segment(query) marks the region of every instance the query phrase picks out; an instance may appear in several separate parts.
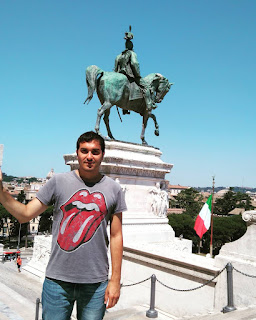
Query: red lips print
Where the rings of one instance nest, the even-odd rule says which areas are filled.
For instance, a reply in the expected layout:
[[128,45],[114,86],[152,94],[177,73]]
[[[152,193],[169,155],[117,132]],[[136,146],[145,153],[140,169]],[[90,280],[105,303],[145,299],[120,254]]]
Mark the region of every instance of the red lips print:
[[85,190],[78,190],[64,205],[60,206],[63,213],[63,217],[61,222],[58,236],[57,241],[59,245],[63,250],[68,251],[72,251],[74,250],[84,243],[88,242],[93,236],[100,225],[102,220],[106,217],[107,211],[105,199],[102,193],[98,192],[89,193],[89,191]]

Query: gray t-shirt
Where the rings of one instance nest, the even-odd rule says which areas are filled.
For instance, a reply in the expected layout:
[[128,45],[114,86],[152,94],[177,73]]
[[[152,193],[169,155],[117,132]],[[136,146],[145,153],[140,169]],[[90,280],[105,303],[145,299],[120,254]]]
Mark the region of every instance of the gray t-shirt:
[[77,283],[95,283],[107,280],[108,276],[108,262],[107,251],[109,242],[106,229],[109,220],[113,214],[125,211],[126,207],[123,192],[119,184],[109,177],[105,176],[96,184],[89,186],[73,171],[67,173],[57,174],[50,179],[43,188],[38,191],[37,197],[43,204],[48,205],[54,204],[52,235],[52,243],[51,254],[46,271],[47,277],[68,282]]

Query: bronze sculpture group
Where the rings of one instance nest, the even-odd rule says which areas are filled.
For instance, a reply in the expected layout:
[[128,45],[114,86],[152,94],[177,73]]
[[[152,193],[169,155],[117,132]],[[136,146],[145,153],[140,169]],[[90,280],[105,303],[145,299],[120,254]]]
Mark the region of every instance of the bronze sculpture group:
[[100,134],[99,128],[102,116],[105,123],[109,138],[114,139],[110,129],[109,120],[110,110],[113,105],[123,109],[123,114],[130,113],[129,111],[133,111],[140,114],[143,118],[141,136],[142,144],[148,145],[145,139],[145,131],[149,117],[153,119],[155,126],[155,135],[159,136],[159,127],[155,115],[151,112],[157,107],[156,103],[160,103],[170,89],[172,84],[164,77],[158,73],[153,73],[143,78],[141,78],[139,65],[136,53],[133,50],[133,42],[132,44],[133,35],[130,28],[130,32],[125,33],[126,44],[126,48],[121,54],[116,57],[114,72],[106,72],[94,65],[90,66],[86,69],[86,81],[88,89],[88,95],[84,103],[91,100],[95,89],[102,106],[98,110],[95,131]]

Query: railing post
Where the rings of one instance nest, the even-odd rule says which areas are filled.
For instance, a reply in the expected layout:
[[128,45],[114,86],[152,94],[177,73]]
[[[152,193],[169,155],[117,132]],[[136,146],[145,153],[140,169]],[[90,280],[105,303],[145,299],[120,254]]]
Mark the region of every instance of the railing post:
[[236,310],[235,306],[234,308],[233,297],[233,267],[231,263],[227,263],[226,267],[227,273],[227,287],[228,305],[222,309],[223,313],[231,312],[232,311]]
[[156,276],[153,274],[151,277],[151,286],[150,303],[150,309],[146,312],[146,316],[149,318],[156,318],[158,317],[158,313],[155,309],[155,292],[156,280]]
[[40,300],[38,297],[36,300],[36,307],[35,320],[38,320],[39,318],[39,310]]

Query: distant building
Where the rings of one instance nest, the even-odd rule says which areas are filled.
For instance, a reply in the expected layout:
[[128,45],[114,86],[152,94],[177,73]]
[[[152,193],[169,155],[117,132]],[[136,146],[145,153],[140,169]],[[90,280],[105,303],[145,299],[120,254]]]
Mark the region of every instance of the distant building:
[[[26,196],[26,201],[28,202],[35,198],[37,193],[41,187],[45,185],[45,183],[53,177],[55,173],[54,174],[54,169],[50,169],[52,170],[47,174],[46,179],[42,179],[42,182],[35,182],[31,183],[27,189],[25,190]],[[30,233],[33,234],[37,234],[40,220],[40,216],[38,216],[30,221],[29,228]]]
[[167,211],[167,215],[172,214],[182,214],[184,211],[184,209],[179,207],[177,204],[176,196],[182,191],[190,188],[190,187],[178,185],[170,185],[169,183],[168,188],[168,189],[169,207]]
[[32,219],[29,224],[29,232],[32,234],[36,234],[38,233],[38,229],[40,220],[40,216],[37,217]]
[[190,188],[191,187],[176,185],[170,185],[169,183],[168,188],[169,197],[170,196],[175,197],[182,191]]
[[1,228],[0,231],[0,236],[8,237],[10,232],[10,229],[12,225],[10,218],[2,218],[3,226],[2,230]]
[[238,215],[242,214],[245,210],[244,208],[235,208],[229,212],[227,213],[230,215]]
[[167,211],[167,215],[172,214],[182,214],[183,213],[185,209],[181,208],[168,208]]
[[28,186],[26,187],[24,191],[25,191],[26,197],[26,202],[28,202],[35,198],[36,196],[36,194],[39,190],[45,183],[41,182],[34,182],[32,183]]
[[256,192],[246,191],[246,194],[249,195],[252,201],[256,202]]
[[231,190],[228,188],[224,188],[226,189],[223,189],[219,191],[214,194],[214,198],[223,198],[225,194],[229,191]]
[[41,187],[45,185],[45,183],[53,177],[55,173],[54,174],[54,169],[50,169],[52,170],[47,174],[46,179],[41,179],[41,182],[38,182],[40,181],[30,183],[24,190],[26,195],[26,201],[28,202],[35,198],[37,193]]
[[205,203],[211,194],[211,192],[207,192],[209,191],[205,192],[201,192],[201,193],[203,197],[202,202]]
[[52,170],[47,174],[46,179],[47,180],[51,179],[54,175],[55,173],[54,174],[54,169],[50,169]]

